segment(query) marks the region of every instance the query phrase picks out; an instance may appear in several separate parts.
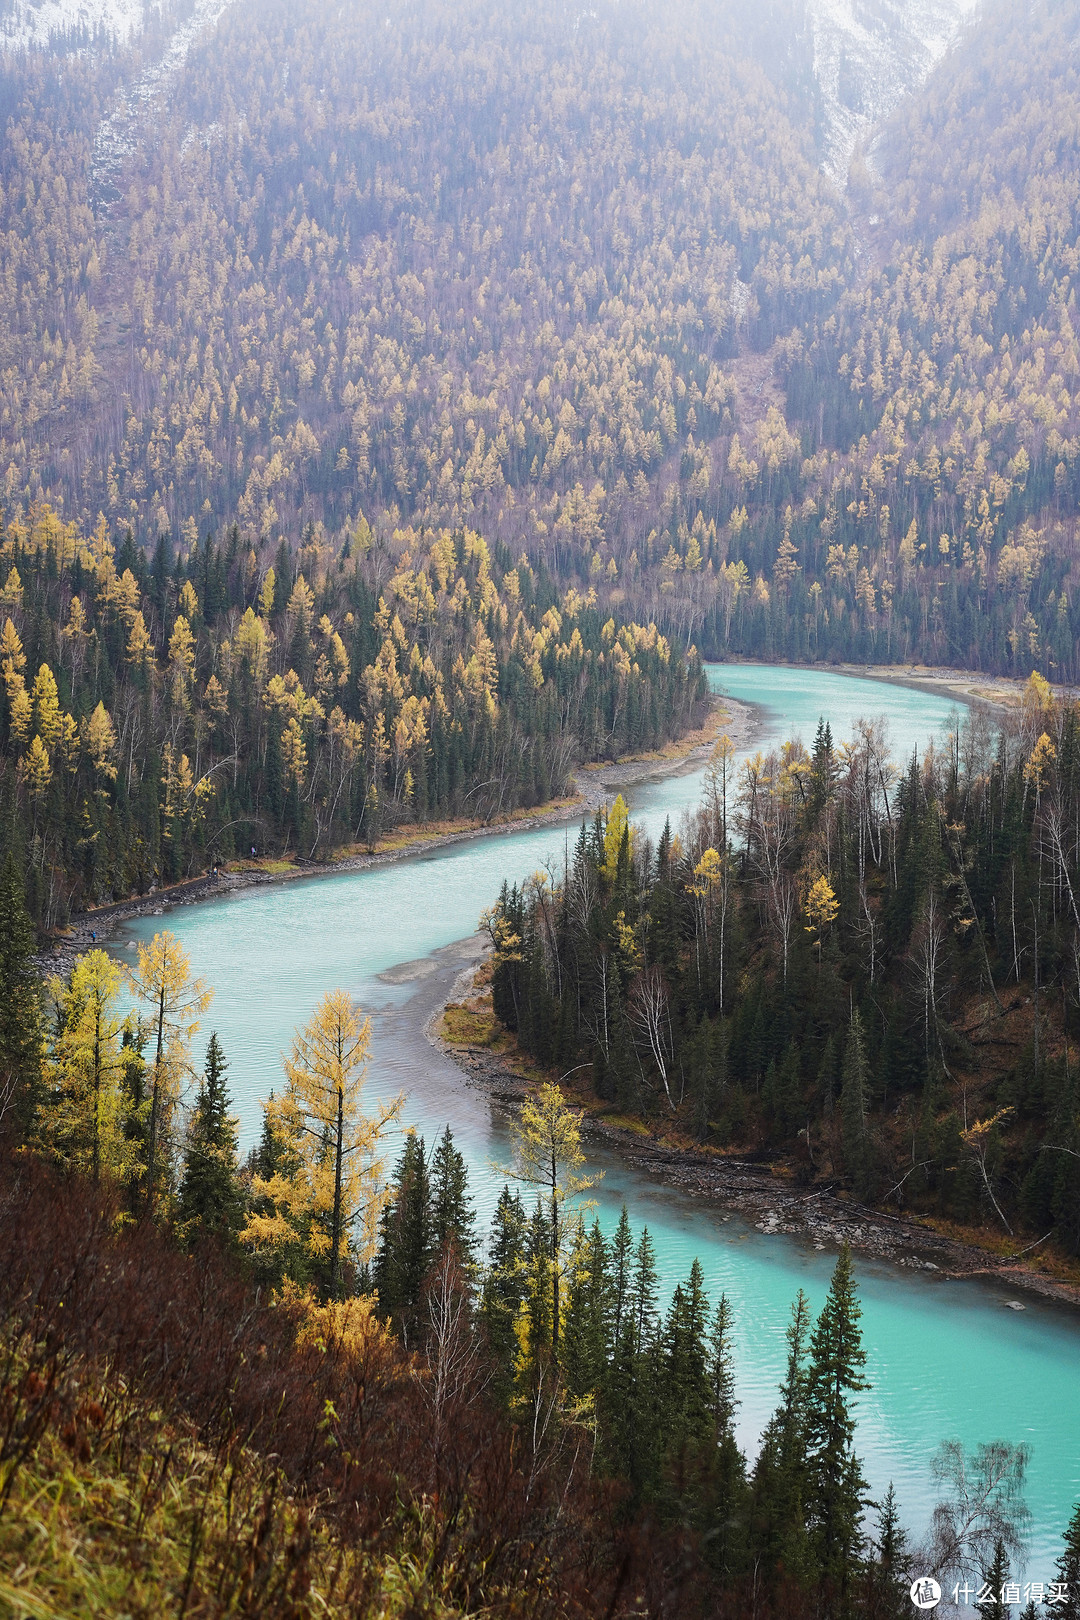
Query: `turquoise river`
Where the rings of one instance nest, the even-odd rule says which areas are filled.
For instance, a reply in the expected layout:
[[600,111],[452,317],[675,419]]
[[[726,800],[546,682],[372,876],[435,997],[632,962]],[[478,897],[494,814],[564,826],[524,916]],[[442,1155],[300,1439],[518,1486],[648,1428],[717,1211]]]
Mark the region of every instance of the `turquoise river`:
[[[545,863],[561,864],[569,828],[551,826],[490,835],[368,870],[263,886],[122,925],[112,947],[130,960],[133,942],[168,926],[189,950],[195,970],[217,989],[204,1032],[216,1027],[229,1060],[231,1085],[245,1148],[259,1133],[261,1100],[281,1081],[280,1056],[325,989],[342,986],[375,1016],[370,1095],[406,1094],[403,1119],[430,1139],[449,1121],[466,1156],[480,1220],[489,1218],[501,1181],[493,1165],[506,1157],[506,1121],[423,1034],[471,952],[480,909],[494,901],[503,879],[521,879]],[[1027,1579],[1050,1581],[1067,1517],[1080,1492],[1080,1314],[1026,1296],[1023,1312],[1006,1308],[1015,1293],[978,1279],[954,1280],[858,1258],[871,1389],[859,1398],[858,1448],[874,1495],[893,1480],[910,1530],[922,1531],[934,1500],[929,1461],[943,1438],[960,1438],[968,1445],[1005,1437],[1031,1446]],[[663,1285],[668,1291],[700,1257],[712,1299],[726,1290],[735,1314],[741,1442],[751,1455],[777,1396],[790,1303],[801,1285],[816,1310],[824,1300],[834,1256],[661,1186],[606,1152],[592,1155],[605,1174],[597,1195],[601,1222],[612,1229],[624,1200],[636,1229],[646,1223],[656,1244]],[[837,742],[850,735],[857,718],[886,717],[894,760],[901,764],[955,724],[956,704],[946,695],[819,670],[727,665],[709,667],[712,686],[756,707],[755,749],[796,734],[809,744],[820,716],[828,717]],[[702,770],[637,785],[628,792],[635,818],[653,835],[700,799]]]

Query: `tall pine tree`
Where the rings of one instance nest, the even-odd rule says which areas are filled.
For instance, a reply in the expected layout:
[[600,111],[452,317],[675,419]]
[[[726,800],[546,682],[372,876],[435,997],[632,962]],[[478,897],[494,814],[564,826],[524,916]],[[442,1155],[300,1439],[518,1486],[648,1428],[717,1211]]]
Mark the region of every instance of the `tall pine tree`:
[[40,978],[34,964],[34,933],[26,905],[24,880],[13,849],[13,832],[9,828],[7,853],[0,868],[0,1124],[11,1118],[19,1134],[25,1134],[32,1125],[43,1094],[43,1065],[44,1037]]
[[213,1031],[208,1044],[203,1075],[189,1127],[182,1180],[178,1200],[177,1221],[189,1241],[200,1233],[212,1234],[229,1243],[234,1241],[244,1221],[244,1201],[238,1178],[237,1125],[230,1113],[230,1099],[226,1080],[227,1064],[217,1034]]
[[806,1438],[809,1490],[806,1504],[812,1549],[819,1572],[826,1585],[826,1600],[830,1613],[846,1613],[852,1581],[857,1570],[861,1541],[860,1525],[866,1485],[853,1447],[855,1424],[849,1396],[870,1387],[861,1373],[866,1361],[859,1326],[860,1313],[849,1250],[845,1244],[837,1260],[828,1297],[812,1334],[806,1390]]

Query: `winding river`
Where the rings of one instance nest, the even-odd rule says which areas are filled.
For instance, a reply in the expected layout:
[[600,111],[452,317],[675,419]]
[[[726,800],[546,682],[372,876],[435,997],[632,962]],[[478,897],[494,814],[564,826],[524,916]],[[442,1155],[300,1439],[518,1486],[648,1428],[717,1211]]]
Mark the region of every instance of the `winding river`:
[[[260,1129],[259,1101],[281,1080],[280,1055],[325,990],[343,985],[375,1016],[370,1085],[372,1095],[406,1094],[404,1119],[431,1139],[449,1121],[468,1162],[480,1221],[488,1219],[502,1182],[491,1164],[506,1157],[505,1123],[494,1108],[426,1038],[423,1029],[477,950],[475,923],[504,880],[520,879],[546,862],[560,863],[571,828],[548,826],[476,839],[374,869],[238,892],[122,925],[113,946],[121,955],[165,925],[182,939],[198,972],[217,988],[206,1028],[217,1028],[229,1060],[232,1092],[245,1148]],[[1026,1496],[1032,1512],[1027,1578],[1050,1581],[1066,1521],[1080,1491],[1080,1320],[1074,1312],[1027,1297],[1023,1312],[1007,1308],[1010,1292],[980,1279],[950,1280],[858,1257],[870,1389],[860,1398],[858,1447],[875,1498],[893,1480],[908,1527],[921,1532],[934,1499],[929,1460],[942,1439],[1024,1441],[1033,1449]],[[801,1285],[817,1310],[824,1299],[835,1256],[786,1235],[770,1233],[662,1185],[598,1150],[590,1158],[606,1173],[597,1194],[600,1221],[611,1230],[625,1200],[635,1226],[649,1225],[666,1293],[700,1256],[712,1299],[726,1290],[735,1315],[741,1442],[751,1455],[777,1396],[790,1303]],[[894,757],[900,764],[948,728],[957,706],[950,696],[819,670],[727,665],[709,667],[712,687],[757,707],[755,748],[798,734],[809,746],[820,715],[828,718],[837,742],[849,736],[858,717],[886,716]],[[637,785],[628,792],[635,818],[654,836],[699,799],[704,772],[699,770]]]

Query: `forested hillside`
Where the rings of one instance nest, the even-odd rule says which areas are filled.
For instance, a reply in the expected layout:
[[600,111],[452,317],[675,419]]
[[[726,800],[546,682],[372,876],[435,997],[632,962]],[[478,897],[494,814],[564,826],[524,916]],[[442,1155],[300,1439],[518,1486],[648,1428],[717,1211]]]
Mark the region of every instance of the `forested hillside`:
[[654,850],[628,823],[623,802],[582,832],[566,879],[507,890],[492,915],[494,1011],[530,1054],[562,1071],[587,1063],[598,1103],[729,1152],[776,1161],[806,1184],[844,1186],[859,1199],[988,1230],[1013,1249],[1032,1239],[1073,1257],[1080,1251],[1080,1147],[1076,1047],[1080,997],[1080,825],[1078,708],[1054,703],[1035,675],[1015,724],[996,741],[985,720],[971,715],[945,748],[897,772],[877,724],[841,742],[822,721],[812,752],[795,742],[734,768],[728,747],[718,747],[706,802],[681,837],[669,828]]
[[349,528],[339,548],[319,528],[308,529],[298,553],[282,542],[266,567],[234,526],[221,544],[196,541],[181,559],[161,537],[150,560],[128,537],[117,552],[103,519],[88,537],[44,507],[0,530],[0,712],[3,724],[0,783],[6,803],[3,839],[25,856],[32,912],[47,927],[64,922],[70,910],[187,877],[240,853],[291,850],[310,860],[362,840],[372,847],[389,828],[443,816],[490,819],[563,793],[575,762],[656,745],[689,725],[705,692],[700,660],[673,650],[655,628],[601,619],[594,592],[558,591],[550,575],[471,532],[397,530],[376,539],[363,521]]
[[715,653],[929,659],[1074,678],[1075,346],[1071,323],[1076,161],[1069,138],[1079,93],[1068,11],[1042,1],[1023,16],[994,3],[865,155],[857,151],[844,195],[819,172],[822,107],[811,76],[812,29],[801,5],[556,8],[424,4],[394,13],[239,0],[174,63],[154,70],[155,33],[126,50],[6,56],[0,79],[7,134],[0,157],[0,477],[9,511],[47,496],[90,531],[99,517],[152,551],[161,532],[185,549],[238,523],[243,545],[268,550],[317,521],[335,538],[363,514],[372,527],[470,527],[600,596],[601,606]]

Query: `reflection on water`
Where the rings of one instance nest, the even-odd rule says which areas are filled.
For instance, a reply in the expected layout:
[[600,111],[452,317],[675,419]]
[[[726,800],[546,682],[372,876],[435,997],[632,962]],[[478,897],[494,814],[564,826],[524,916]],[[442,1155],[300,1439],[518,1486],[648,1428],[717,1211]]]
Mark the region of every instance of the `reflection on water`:
[[[506,1158],[505,1125],[482,1092],[466,1085],[458,1068],[425,1040],[424,1027],[456,980],[481,908],[493,900],[503,879],[516,880],[546,863],[560,864],[574,828],[547,827],[480,839],[374,870],[254,890],[125,925],[117,946],[168,925],[183,941],[197,970],[218,992],[205,1027],[217,1029],[230,1062],[230,1078],[245,1147],[258,1136],[260,1099],[281,1082],[280,1054],[325,989],[342,986],[375,1015],[370,1090],[381,1097],[406,1093],[405,1119],[431,1139],[449,1121],[467,1160],[479,1216],[487,1222],[501,1185],[491,1165]],[[1029,1300],[1023,1313],[1004,1308],[1005,1293],[973,1282],[954,1282],[858,1260],[871,1388],[860,1400],[859,1448],[875,1495],[893,1479],[909,1524],[919,1526],[929,1505],[928,1459],[942,1438],[957,1436],[969,1444],[1001,1437],[1031,1443],[1032,1579],[1049,1579],[1061,1531],[1080,1489],[1079,1324],[1072,1315]],[[752,1453],[782,1375],[788,1306],[801,1285],[819,1309],[835,1257],[782,1235],[772,1235],[658,1184],[604,1152],[594,1152],[606,1175],[597,1192],[599,1219],[611,1231],[625,1200],[636,1227],[648,1223],[665,1288],[684,1278],[695,1255],[700,1256],[712,1298],[726,1290],[735,1313],[742,1442]],[[714,665],[713,685],[760,707],[756,748],[798,733],[809,745],[821,714],[841,741],[859,718],[886,714],[898,763],[939,737],[955,709],[951,699],[821,671]],[[633,788],[633,812],[654,837],[700,798],[702,771]]]

